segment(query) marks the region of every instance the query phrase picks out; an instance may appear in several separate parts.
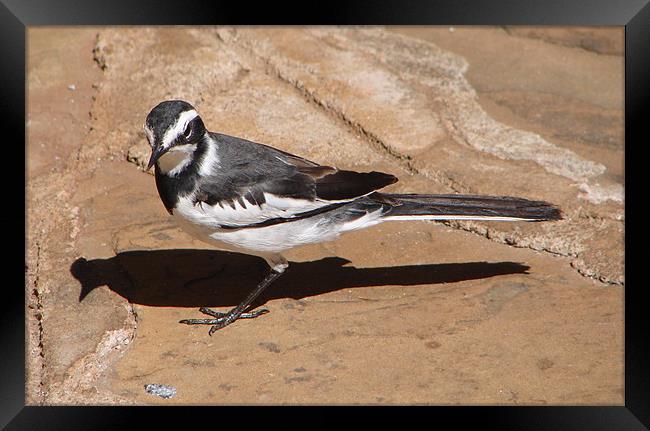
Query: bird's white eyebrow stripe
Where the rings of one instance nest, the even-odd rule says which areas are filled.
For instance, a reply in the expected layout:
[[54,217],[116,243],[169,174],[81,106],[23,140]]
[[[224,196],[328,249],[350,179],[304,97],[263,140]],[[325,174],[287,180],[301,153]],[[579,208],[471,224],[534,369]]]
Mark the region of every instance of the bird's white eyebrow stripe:
[[190,109],[192,110],[185,111],[180,114],[177,121],[165,132],[162,143],[163,146],[167,146],[182,133],[189,122],[198,116],[198,113],[194,109]]

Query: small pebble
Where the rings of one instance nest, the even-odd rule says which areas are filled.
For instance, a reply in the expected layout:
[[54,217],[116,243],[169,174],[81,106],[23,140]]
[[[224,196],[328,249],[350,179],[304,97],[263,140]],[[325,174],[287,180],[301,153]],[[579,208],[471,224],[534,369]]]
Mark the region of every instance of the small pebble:
[[167,385],[155,384],[144,384],[145,391],[149,393],[160,397],[166,399],[170,398],[176,395],[176,388]]

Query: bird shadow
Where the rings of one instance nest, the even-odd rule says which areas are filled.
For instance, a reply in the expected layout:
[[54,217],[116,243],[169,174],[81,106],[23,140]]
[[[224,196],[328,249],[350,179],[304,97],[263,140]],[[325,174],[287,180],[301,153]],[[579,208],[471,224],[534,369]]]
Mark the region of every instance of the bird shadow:
[[[185,249],[145,250],[120,252],[112,258],[87,260],[83,257],[76,260],[70,267],[71,274],[81,283],[80,302],[97,287],[106,286],[132,303],[153,306],[196,307],[218,307],[235,306],[259,283],[269,269],[265,262],[257,257],[220,251]],[[349,265],[350,261],[339,257],[327,257],[319,260],[306,262],[292,262],[286,273],[260,295],[252,306],[258,306],[272,299],[286,298],[299,299],[344,289],[373,286],[412,286],[459,282],[466,280],[482,279],[507,274],[526,274],[529,266],[513,262],[472,262],[359,268]]]

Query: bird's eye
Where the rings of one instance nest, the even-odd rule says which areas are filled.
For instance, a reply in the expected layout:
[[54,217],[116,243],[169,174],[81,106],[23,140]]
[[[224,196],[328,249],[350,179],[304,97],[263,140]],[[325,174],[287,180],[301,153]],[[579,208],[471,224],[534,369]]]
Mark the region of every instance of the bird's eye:
[[192,131],[191,122],[186,128],[184,132],[184,136],[186,140],[189,139],[192,133]]

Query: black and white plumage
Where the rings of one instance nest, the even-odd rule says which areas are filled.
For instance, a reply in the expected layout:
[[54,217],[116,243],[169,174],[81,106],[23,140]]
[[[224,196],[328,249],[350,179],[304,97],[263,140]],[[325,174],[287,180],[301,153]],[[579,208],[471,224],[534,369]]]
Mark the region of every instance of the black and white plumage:
[[215,319],[189,319],[181,322],[192,324],[212,324],[211,333],[240,317],[255,317],[267,310],[243,313],[257,295],[287,268],[288,263],[281,253],[296,246],[332,240],[342,233],[368,227],[389,220],[446,220],[455,219],[478,220],[533,221],[557,220],[561,218],[560,211],[549,203],[512,197],[457,195],[389,194],[376,191],[398,181],[393,175],[377,172],[359,173],[322,165],[271,147],[235,137],[208,131],[194,107],[185,101],[172,100],[162,102],[152,109],[145,122],[144,129],[152,149],[148,169],[155,165],[155,176],[158,192],[166,209],[188,233],[221,249],[261,256],[271,267],[271,273],[239,306],[227,313],[219,313],[205,308],[201,311]]

